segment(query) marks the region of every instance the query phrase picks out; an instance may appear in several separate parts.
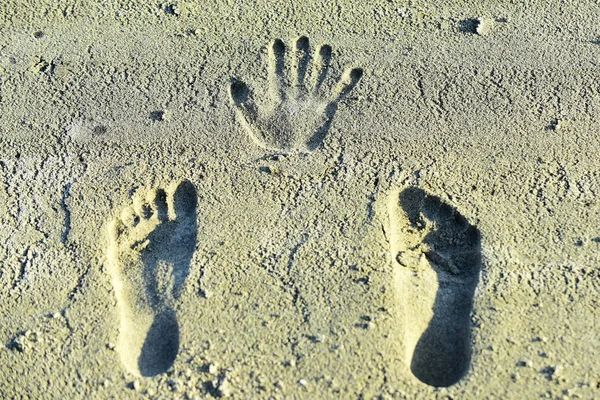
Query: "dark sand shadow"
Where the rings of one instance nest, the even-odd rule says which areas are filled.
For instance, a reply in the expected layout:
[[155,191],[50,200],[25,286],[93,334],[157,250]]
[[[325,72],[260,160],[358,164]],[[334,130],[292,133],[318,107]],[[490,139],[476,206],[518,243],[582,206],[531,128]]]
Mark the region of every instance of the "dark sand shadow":
[[436,274],[438,286],[433,307],[433,316],[426,329],[417,342],[410,365],[411,370],[418,379],[427,384],[438,387],[445,387],[457,383],[468,371],[471,356],[470,317],[475,290],[478,283],[481,264],[481,243],[479,231],[473,226],[453,207],[445,203],[438,197],[432,196],[417,188],[409,188],[400,193],[400,204],[414,228],[423,230],[426,225],[433,224],[434,229],[425,235],[423,241],[427,249],[425,255]]
[[[175,312],[165,300],[169,298],[178,299],[181,293],[184,283],[190,272],[191,260],[195,250],[197,235],[197,193],[193,184],[188,181],[183,181],[177,188],[173,196],[174,220],[168,220],[168,208],[164,191],[158,191],[155,205],[158,213],[158,218],[162,221],[148,237],[149,244],[142,255],[147,296],[156,316],[144,342],[138,364],[139,370],[143,376],[153,376],[166,372],[174,362],[178,353],[179,343],[179,326]],[[167,294],[160,292],[157,276],[160,265],[168,265],[172,274],[172,294]]]

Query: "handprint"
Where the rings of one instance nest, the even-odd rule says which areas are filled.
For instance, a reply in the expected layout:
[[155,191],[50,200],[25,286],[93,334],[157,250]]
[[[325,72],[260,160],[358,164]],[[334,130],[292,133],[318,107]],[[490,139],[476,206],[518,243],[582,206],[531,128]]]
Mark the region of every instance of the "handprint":
[[356,85],[363,75],[363,69],[355,68],[345,71],[335,84],[331,84],[330,69],[332,54],[332,46],[324,45],[311,57],[309,42],[307,37],[301,37],[296,40],[294,49],[286,55],[291,59],[291,68],[285,69],[286,49],[284,43],[277,38],[269,48],[268,82],[269,92],[265,98],[255,99],[251,90],[246,84],[238,80],[232,82],[230,88],[231,99],[236,107],[239,119],[255,142],[266,149],[282,152],[311,152],[321,144],[331,124],[339,103]]

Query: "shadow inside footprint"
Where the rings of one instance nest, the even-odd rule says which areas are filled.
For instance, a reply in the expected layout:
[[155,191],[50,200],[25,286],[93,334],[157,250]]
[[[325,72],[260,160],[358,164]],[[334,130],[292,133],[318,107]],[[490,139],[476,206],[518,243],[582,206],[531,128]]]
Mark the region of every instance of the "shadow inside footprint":
[[173,364],[178,353],[179,347],[179,327],[175,313],[171,308],[157,315],[152,324],[144,342],[138,362],[139,370],[142,376],[149,377],[158,375],[168,370]]
[[479,231],[466,220],[456,209],[445,203],[438,197],[428,195],[423,190],[416,188],[409,188],[400,193],[400,204],[414,230],[427,232],[422,240],[424,254],[437,278],[438,285],[433,306],[433,316],[415,346],[410,367],[414,375],[423,382],[436,387],[445,387],[455,384],[464,376],[468,369],[471,355],[470,336],[470,316],[475,289],[478,283],[481,260],[481,244]]
[[185,180],[177,188],[173,196],[173,213],[169,216],[166,192],[158,191],[155,205],[160,223],[153,232],[148,235],[148,245],[143,251],[142,257],[147,296],[156,315],[155,319],[144,343],[138,365],[140,372],[145,376],[152,376],[165,372],[173,363],[178,352],[179,338],[179,328],[175,313],[170,303],[171,299],[178,299],[186,279],[190,272],[191,260],[196,246],[197,230],[197,192],[193,184]]
[[173,196],[173,208],[176,219],[166,220],[168,216],[168,207],[166,203],[166,194],[158,193],[156,206],[159,217],[162,221],[153,232],[148,235],[148,245],[143,253],[142,258],[145,267],[144,276],[146,280],[147,293],[153,308],[157,311],[162,308],[164,300],[166,294],[161,291],[160,273],[159,268],[164,265],[168,267],[172,275],[172,296],[177,299],[189,274],[191,260],[195,249],[197,234],[197,193],[193,184],[188,181],[184,181],[177,188]]

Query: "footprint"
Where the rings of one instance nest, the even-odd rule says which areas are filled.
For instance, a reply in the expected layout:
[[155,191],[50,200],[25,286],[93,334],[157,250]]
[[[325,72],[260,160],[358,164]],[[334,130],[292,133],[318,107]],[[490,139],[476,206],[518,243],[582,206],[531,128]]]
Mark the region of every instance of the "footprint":
[[[292,52],[286,56],[286,49],[283,41],[277,39],[270,45],[268,75],[269,95],[260,99],[260,106],[255,103],[252,92],[246,84],[238,80],[233,80],[230,87],[231,100],[236,107],[240,121],[255,142],[261,147],[280,152],[310,152],[316,149],[322,142],[329,129],[339,103],[354,87],[362,77],[364,71],[359,68],[348,69],[334,86],[330,84],[332,49],[330,45],[322,45],[312,57],[308,38],[303,36],[297,39]],[[284,60],[291,57],[291,67],[286,72]]]
[[480,235],[478,230],[453,208],[437,197],[429,195],[421,189],[410,187],[394,194],[389,200],[390,230],[390,246],[397,279],[396,285],[405,303],[405,342],[410,368],[415,377],[430,386],[445,387],[457,383],[467,372],[470,361],[470,316],[475,288],[478,283],[481,260]]
[[130,373],[143,376],[155,376],[168,370],[174,362],[179,349],[179,328],[175,308],[190,270],[190,262],[196,245],[197,229],[197,193],[193,184],[188,181],[184,181],[166,190],[158,189],[135,195],[131,206],[124,208],[121,215],[109,223],[108,234],[107,269],[111,276],[116,296],[120,322],[120,329],[117,349],[124,365]]

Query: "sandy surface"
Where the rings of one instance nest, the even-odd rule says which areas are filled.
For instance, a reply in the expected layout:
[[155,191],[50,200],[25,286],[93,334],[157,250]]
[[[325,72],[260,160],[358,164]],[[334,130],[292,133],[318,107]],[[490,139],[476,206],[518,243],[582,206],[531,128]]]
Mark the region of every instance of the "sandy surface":
[[600,8],[590,2],[520,2],[438,1],[308,2],[224,1],[212,6],[189,0],[134,6],[128,1],[2,1],[0,15],[0,398],[246,398],[369,399],[600,398],[600,174],[599,159],[600,67]]

